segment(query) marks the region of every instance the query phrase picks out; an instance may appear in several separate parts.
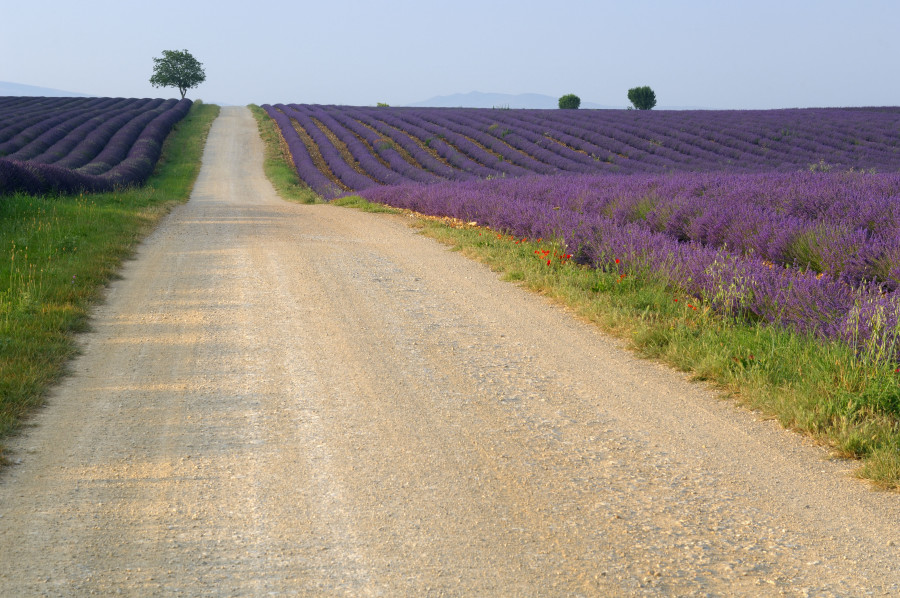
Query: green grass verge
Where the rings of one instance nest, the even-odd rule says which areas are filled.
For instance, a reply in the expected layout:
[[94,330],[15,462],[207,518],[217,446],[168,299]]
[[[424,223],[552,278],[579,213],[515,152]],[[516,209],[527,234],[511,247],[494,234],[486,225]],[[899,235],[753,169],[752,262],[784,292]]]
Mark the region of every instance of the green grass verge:
[[[786,427],[805,433],[830,446],[836,456],[861,459],[858,475],[886,489],[900,490],[900,373],[890,364],[861,361],[845,344],[824,341],[763,324],[753,324],[722,317],[690,297],[674,293],[665,282],[628,272],[598,270],[552,258],[555,248],[547,243],[523,242],[484,228],[423,216],[413,222],[427,235],[489,266],[507,279],[554,299],[614,336],[627,339],[637,353],[690,373],[697,381],[707,381],[747,406],[779,420]],[[368,202],[359,198],[344,198],[344,205],[365,208]],[[550,251],[549,256],[535,251]]]
[[282,198],[304,204],[321,203],[319,196],[311,189],[300,181],[292,161],[289,150],[280,133],[276,124],[260,106],[252,104],[248,106],[256,119],[259,132],[264,144],[264,170],[267,177]]
[[[690,298],[673,293],[666,282],[630,273],[597,270],[552,260],[549,266],[533,252],[553,249],[549,244],[523,243],[488,230],[424,216],[414,221],[422,232],[503,273],[504,277],[560,302],[610,334],[629,340],[636,352],[690,373],[695,380],[708,382],[749,407],[779,420],[783,426],[808,434],[832,448],[836,456],[861,459],[858,475],[884,488],[900,490],[900,374],[890,364],[861,361],[846,345],[806,337],[772,326],[747,323],[721,317]],[[263,135],[273,159],[286,163],[294,185],[302,185],[284,152],[283,141],[272,123],[273,135]],[[369,202],[357,196],[347,196],[330,203],[372,212],[400,212],[393,208]],[[267,173],[283,197],[280,185]]]
[[[196,102],[186,117],[176,125],[164,144],[162,155],[155,172],[144,187],[109,193],[72,196],[32,196],[21,194],[0,196],[0,442],[19,427],[36,406],[40,405],[47,389],[63,375],[67,361],[77,352],[73,333],[87,329],[89,308],[101,299],[104,286],[114,277],[123,260],[131,254],[137,244],[172,207],[187,200],[200,169],[200,160],[210,126],[219,112],[219,107]],[[0,462],[5,457],[0,444]]]

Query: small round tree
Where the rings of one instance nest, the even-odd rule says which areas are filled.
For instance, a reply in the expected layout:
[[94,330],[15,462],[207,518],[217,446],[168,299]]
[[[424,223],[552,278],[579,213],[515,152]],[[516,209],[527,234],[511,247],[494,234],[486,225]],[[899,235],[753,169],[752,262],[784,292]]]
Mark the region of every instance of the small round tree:
[[641,110],[651,110],[656,104],[656,98],[655,94],[649,86],[630,88],[627,93],[628,98],[636,109]]
[[153,58],[154,64],[153,74],[150,79],[150,83],[155,87],[177,87],[181,94],[183,100],[187,90],[195,87],[205,80],[205,73],[200,62],[195,59],[187,50],[181,51],[172,51],[166,50],[161,58]]
[[581,100],[577,95],[573,94],[566,94],[559,98],[558,104],[560,109],[578,109],[580,105]]

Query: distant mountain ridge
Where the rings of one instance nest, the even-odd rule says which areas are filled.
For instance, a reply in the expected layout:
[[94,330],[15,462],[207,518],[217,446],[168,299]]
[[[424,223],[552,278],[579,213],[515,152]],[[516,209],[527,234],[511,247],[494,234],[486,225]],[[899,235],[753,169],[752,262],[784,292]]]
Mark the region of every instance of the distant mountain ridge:
[[[548,95],[529,93],[519,94],[487,93],[474,91],[467,93],[460,93],[442,96],[437,96],[423,101],[407,104],[411,107],[446,107],[503,108],[558,109],[558,99]],[[606,109],[625,108],[622,106],[602,105],[582,100],[581,108]]]
[[29,85],[0,81],[0,96],[34,96],[57,97],[90,97],[89,94],[80,93]]

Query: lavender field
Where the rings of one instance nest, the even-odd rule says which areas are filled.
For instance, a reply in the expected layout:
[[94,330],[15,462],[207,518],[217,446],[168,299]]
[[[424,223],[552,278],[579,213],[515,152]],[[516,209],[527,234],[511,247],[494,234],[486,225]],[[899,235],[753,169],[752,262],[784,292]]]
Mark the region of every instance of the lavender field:
[[620,111],[361,108],[278,104],[264,107],[280,127],[301,179],[326,198],[355,191],[370,201],[478,223],[517,237],[555,239],[582,264],[663,278],[673,289],[690,294],[710,308],[741,319],[774,323],[827,339],[842,339],[875,361],[900,360],[900,108],[658,112]]
[[0,195],[16,192],[35,193],[67,193],[108,191],[121,186],[142,184],[152,172],[159,158],[163,142],[174,125],[186,115],[191,105],[191,100],[97,98],[0,97]]
[[556,174],[667,174],[675,172],[721,172],[738,173],[849,170],[900,172],[900,108],[797,109],[793,110],[739,111],[530,110],[362,107],[281,104],[262,106],[279,125],[301,178],[324,197],[386,184],[415,183]]

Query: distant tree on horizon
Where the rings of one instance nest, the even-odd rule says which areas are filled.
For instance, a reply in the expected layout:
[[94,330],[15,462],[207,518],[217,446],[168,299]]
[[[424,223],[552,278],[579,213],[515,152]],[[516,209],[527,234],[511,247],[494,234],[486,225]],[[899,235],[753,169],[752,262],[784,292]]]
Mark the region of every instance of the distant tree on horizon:
[[203,65],[186,50],[180,51],[165,50],[161,58],[153,58],[154,64],[153,73],[149,82],[155,87],[175,87],[179,89],[183,100],[187,90],[195,87],[205,81],[205,73],[203,69]]
[[636,109],[641,110],[651,110],[656,104],[656,96],[652,89],[648,86],[642,86],[629,89],[627,95],[628,98]]
[[558,105],[560,109],[578,109],[580,105],[581,101],[577,95],[573,94],[567,94],[560,97],[559,100]]

